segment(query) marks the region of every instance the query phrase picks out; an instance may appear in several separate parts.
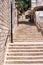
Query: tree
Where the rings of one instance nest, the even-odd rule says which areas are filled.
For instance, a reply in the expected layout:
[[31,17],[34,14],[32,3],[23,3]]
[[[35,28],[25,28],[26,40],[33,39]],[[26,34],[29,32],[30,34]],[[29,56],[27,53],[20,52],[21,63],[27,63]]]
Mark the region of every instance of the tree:
[[18,10],[21,12],[27,11],[31,5],[31,0],[16,0],[17,3],[18,1]]

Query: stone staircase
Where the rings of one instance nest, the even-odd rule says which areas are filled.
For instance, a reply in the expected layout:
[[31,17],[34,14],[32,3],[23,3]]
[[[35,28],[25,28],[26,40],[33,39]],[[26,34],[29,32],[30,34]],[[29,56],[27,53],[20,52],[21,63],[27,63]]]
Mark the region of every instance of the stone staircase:
[[24,24],[19,24],[19,25],[16,30],[14,34],[13,35],[13,41],[16,42],[14,41],[19,42],[19,41],[22,42],[24,41],[25,42],[43,42],[43,36],[41,32],[39,31],[38,30],[36,26],[35,26],[33,22],[33,24],[31,23],[26,23]]
[[16,42],[12,43],[9,43],[7,44],[5,56],[4,65],[43,65],[43,43],[42,41],[40,45],[40,43],[37,43],[33,42],[35,43],[31,42]]

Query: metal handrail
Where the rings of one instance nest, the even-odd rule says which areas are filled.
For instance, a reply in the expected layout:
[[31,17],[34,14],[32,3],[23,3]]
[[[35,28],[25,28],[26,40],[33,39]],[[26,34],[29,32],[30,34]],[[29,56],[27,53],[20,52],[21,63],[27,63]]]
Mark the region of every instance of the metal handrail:
[[9,29],[7,36],[5,43],[5,47],[7,42],[7,41],[10,36],[9,32],[11,31]]

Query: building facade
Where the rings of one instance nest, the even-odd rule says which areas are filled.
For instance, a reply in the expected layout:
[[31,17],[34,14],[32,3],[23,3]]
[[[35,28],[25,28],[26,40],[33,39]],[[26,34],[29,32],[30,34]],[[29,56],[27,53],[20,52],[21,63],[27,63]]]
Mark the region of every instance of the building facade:
[[37,6],[43,6],[43,0],[31,0],[31,9],[32,9]]

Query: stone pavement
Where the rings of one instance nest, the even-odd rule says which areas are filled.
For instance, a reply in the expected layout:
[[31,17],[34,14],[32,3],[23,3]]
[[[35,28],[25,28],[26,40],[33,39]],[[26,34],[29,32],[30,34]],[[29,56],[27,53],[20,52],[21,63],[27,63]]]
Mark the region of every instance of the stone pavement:
[[14,34],[13,35],[13,41],[17,41],[18,43],[18,41],[23,42],[42,42],[43,41],[43,37],[41,33],[42,32],[39,32],[37,28],[34,24],[35,23],[31,24],[33,23],[28,23],[24,22],[26,23],[21,22],[18,26]]

